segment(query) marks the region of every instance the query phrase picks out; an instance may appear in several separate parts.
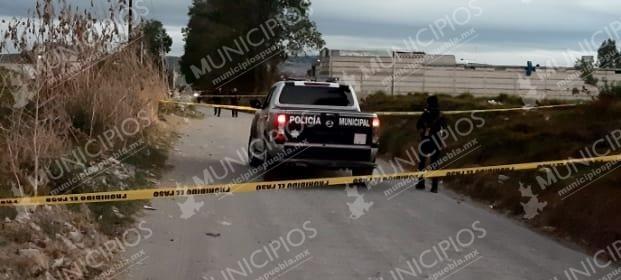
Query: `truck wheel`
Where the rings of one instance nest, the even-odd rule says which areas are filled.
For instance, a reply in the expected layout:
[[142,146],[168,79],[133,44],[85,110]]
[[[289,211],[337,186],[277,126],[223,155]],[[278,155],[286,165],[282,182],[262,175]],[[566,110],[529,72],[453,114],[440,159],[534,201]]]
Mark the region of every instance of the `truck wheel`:
[[375,168],[369,167],[365,167],[367,168],[356,168],[352,169],[352,175],[355,176],[367,176],[372,175]]
[[264,161],[260,159],[256,157],[255,157],[253,152],[255,148],[252,147],[251,144],[253,140],[252,135],[249,140],[247,152],[248,152],[249,165],[252,167],[256,167],[260,166],[263,162]]

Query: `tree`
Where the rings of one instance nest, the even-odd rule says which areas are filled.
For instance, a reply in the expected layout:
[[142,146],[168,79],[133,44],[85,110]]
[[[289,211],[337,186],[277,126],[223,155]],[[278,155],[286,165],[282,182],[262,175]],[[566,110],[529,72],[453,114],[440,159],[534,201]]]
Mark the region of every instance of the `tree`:
[[144,23],[143,27],[143,31],[144,39],[147,45],[149,51],[157,61],[161,61],[162,57],[161,58],[162,53],[166,53],[170,52],[171,48],[173,42],[171,37],[168,35],[166,30],[163,26],[162,22],[155,20],[149,20]]
[[325,44],[314,23],[309,19],[310,11],[310,3],[304,0],[242,0],[238,1],[220,0],[194,0],[189,10],[190,19],[187,26],[183,31],[185,42],[185,52],[179,64],[187,82],[200,89],[212,89],[225,85],[230,88],[235,87],[244,90],[265,90],[278,76],[278,65],[290,55],[297,55],[308,51],[322,48]]
[[621,55],[618,50],[616,45],[616,41],[611,39],[607,39],[609,40],[604,41],[598,50],[598,59],[600,68],[621,68]]
[[574,67],[580,71],[580,76],[586,84],[593,85],[597,85],[598,80],[594,77],[593,73],[594,73],[595,64],[592,60],[586,60],[585,58],[581,58],[577,60]]

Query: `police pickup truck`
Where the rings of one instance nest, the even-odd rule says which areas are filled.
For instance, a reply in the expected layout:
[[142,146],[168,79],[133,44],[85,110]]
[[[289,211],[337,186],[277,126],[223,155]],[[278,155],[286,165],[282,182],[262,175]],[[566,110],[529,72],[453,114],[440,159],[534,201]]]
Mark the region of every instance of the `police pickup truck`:
[[374,114],[361,112],[353,87],[336,83],[330,83],[303,81],[282,81],[274,85],[263,102],[256,100],[251,101],[251,106],[258,109],[254,117],[251,128],[248,147],[248,158],[251,166],[272,166],[277,165],[300,166],[310,166],[331,169],[350,169],[354,176],[371,175],[376,165],[375,161],[379,143],[379,118]]

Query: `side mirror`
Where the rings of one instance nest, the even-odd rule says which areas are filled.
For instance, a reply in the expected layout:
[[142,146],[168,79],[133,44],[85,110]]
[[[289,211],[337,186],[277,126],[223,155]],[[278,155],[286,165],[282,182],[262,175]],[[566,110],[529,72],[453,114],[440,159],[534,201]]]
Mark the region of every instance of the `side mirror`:
[[256,99],[252,99],[254,100],[250,100],[250,106],[253,108],[258,109],[262,109],[262,105],[260,101]]

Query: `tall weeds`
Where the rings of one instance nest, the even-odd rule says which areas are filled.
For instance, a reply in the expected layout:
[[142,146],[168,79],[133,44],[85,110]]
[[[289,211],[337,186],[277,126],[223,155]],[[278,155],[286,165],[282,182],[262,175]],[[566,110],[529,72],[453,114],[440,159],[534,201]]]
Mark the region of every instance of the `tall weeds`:
[[72,6],[63,0],[37,0],[35,9],[28,18],[16,18],[7,23],[7,29],[0,32],[0,52],[18,52],[24,62],[19,69],[0,70],[0,132],[0,152],[4,155],[0,160],[0,187],[18,189],[21,194],[37,195],[44,194],[51,188],[44,171],[50,169],[53,161],[67,154],[76,145],[87,142],[108,130],[118,127],[127,119],[137,117],[140,112],[152,120],[156,118],[157,101],[165,96],[165,81],[159,74],[157,67],[141,52],[139,28],[132,38],[138,38],[127,44],[127,36],[120,31],[127,22],[118,12],[128,8],[124,0],[107,1],[109,7],[97,11],[92,0],[89,8]]

